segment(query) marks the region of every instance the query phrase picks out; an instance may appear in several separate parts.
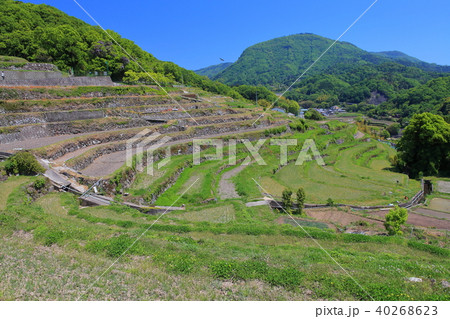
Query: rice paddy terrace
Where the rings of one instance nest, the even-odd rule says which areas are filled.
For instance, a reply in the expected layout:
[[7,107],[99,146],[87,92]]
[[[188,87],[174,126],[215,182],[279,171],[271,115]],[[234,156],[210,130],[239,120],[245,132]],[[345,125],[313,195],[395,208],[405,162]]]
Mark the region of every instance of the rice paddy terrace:
[[170,136],[172,142],[191,139],[195,137],[219,136],[228,133],[235,133],[258,130],[275,125],[276,121],[260,121],[255,127],[250,124],[256,119],[255,110],[231,107],[217,101],[210,101],[185,95],[181,92],[172,92],[170,97],[163,95],[157,89],[134,87],[57,87],[53,88],[3,88],[0,93],[1,103],[0,125],[2,132],[0,139],[0,151],[11,151],[19,149],[33,149],[42,158],[50,161],[55,165],[73,168],[88,177],[97,177],[109,175],[125,163],[125,142],[146,128],[148,135],[158,133]]
[[[270,208],[265,199],[269,196],[279,199],[284,188],[304,187],[308,204],[339,203],[358,206],[395,204],[409,201],[421,188],[420,182],[390,170],[389,157],[395,152],[389,145],[358,132],[356,126],[333,120],[325,123],[306,122],[307,127],[297,120],[278,113],[269,112],[254,125],[262,110],[238,101],[210,95],[191,89],[172,89],[169,97],[152,87],[94,87],[0,88],[0,152],[14,152],[18,149],[29,149],[49,168],[60,174],[68,181],[85,189],[101,178],[98,192],[115,200],[108,206],[83,207],[75,194],[53,191],[49,185],[37,193],[32,190],[37,177],[12,176],[0,182],[0,234],[5,245],[0,245],[0,299],[41,300],[99,299],[118,300],[372,300],[449,300],[448,239],[449,219],[442,207],[447,185],[443,180],[436,195],[427,198],[428,209],[434,209],[443,215],[427,215],[416,208],[410,214],[404,236],[384,236],[383,218],[386,211],[331,206],[307,209],[305,216],[294,216],[295,222],[284,213]],[[138,142],[156,132],[171,139],[164,145],[171,147],[173,157],[165,166],[157,166],[165,159],[161,156],[155,161],[152,174],[148,174],[146,158],[137,154],[133,163],[143,163],[144,172],[125,166],[127,141],[145,129],[145,136],[139,136]],[[215,160],[216,149],[209,147],[202,148],[200,165],[193,164],[192,139],[224,137],[223,157]],[[320,165],[313,159],[296,166],[296,161],[306,139],[314,141],[326,165]],[[287,147],[287,164],[280,164],[280,146],[271,145],[270,139],[291,138],[298,144]],[[91,284],[144,230],[148,230],[117,264],[91,288]],[[309,237],[315,238],[365,289],[360,289]],[[258,150],[265,166],[251,155],[243,140],[248,138],[254,146],[259,139],[267,139]],[[161,214],[161,209],[140,211],[120,203],[163,208],[173,205],[180,209]],[[236,161],[230,160],[231,140],[236,140]],[[409,282],[408,277],[420,277],[422,282]]]

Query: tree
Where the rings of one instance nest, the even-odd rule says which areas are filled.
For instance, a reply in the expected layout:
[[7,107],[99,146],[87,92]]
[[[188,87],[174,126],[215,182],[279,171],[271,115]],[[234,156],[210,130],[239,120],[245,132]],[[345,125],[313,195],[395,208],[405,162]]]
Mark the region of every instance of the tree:
[[397,206],[394,207],[396,208],[391,209],[388,214],[387,213],[385,217],[385,221],[384,225],[390,236],[391,235],[400,235],[404,232],[401,231],[401,226],[407,221],[408,217],[408,212],[406,208],[401,208]]
[[429,113],[415,114],[404,131],[403,135],[398,144],[398,164],[399,168],[407,173],[412,177],[417,177],[418,173],[422,171],[424,175],[434,175],[441,174],[446,175],[450,174],[450,125],[440,116]]
[[289,213],[291,212],[292,206],[292,194],[293,192],[289,189],[284,189],[282,193],[282,205],[285,210]]
[[327,206],[333,207],[334,205],[335,207],[335,204],[332,198],[328,198],[327,201]]
[[5,164],[5,169],[8,174],[17,175],[17,174],[24,175],[34,175],[45,172],[45,170],[31,153],[24,151],[22,151],[17,153],[8,159]]
[[314,109],[309,109],[304,115],[305,119],[316,120],[323,120],[324,118],[325,117],[316,110]]
[[389,132],[390,136],[394,136],[399,134],[400,124],[396,123],[390,125],[385,129]]
[[297,190],[296,195],[297,203],[298,207],[297,209],[297,213],[301,215],[302,214],[303,214],[304,203],[306,198],[306,195],[304,189],[301,187]]

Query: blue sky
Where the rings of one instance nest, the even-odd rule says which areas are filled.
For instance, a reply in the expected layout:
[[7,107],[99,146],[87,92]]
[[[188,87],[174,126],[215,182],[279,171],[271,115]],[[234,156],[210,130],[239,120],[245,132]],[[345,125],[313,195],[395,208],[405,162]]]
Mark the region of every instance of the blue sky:
[[[113,30],[136,43],[159,59],[174,62],[183,67],[190,69],[197,69],[221,62],[219,58],[232,62],[238,59],[243,50],[251,45],[277,37],[293,34],[308,32],[335,39],[375,0],[276,0],[261,0],[257,1],[237,0],[220,1],[216,0],[169,1],[139,0],[77,0],[104,28]],[[367,51],[379,51],[398,50],[428,62],[450,65],[450,0],[381,0],[340,40],[350,42]],[[23,2],[42,3],[54,6],[71,15],[93,24],[83,11],[71,0],[30,0]]]

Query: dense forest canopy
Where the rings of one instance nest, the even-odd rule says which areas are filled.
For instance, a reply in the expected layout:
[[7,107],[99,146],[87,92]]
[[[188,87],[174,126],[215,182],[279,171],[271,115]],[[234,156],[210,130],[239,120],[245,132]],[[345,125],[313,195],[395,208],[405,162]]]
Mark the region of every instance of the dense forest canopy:
[[450,124],[445,122],[441,116],[425,112],[421,114],[415,114],[406,128],[402,137],[398,145],[398,157],[396,160],[396,165],[412,177],[418,177],[432,175],[440,175],[449,176],[450,172]]
[[[72,17],[53,7],[44,4],[38,5],[10,0],[0,0],[0,55],[17,56],[33,62],[40,62],[53,63],[61,70],[67,72],[73,71],[76,75],[84,75],[95,71],[100,72],[109,71],[114,80],[122,80],[128,71],[128,79],[141,79],[146,77],[141,68],[135,63],[131,61],[129,56],[118,46],[114,44],[111,38],[98,27],[90,25],[76,18]],[[109,34],[134,58],[138,61],[147,72],[158,74],[163,81],[183,83],[213,92],[239,98],[240,96],[236,91],[224,84],[212,81],[191,71],[182,68],[173,63],[160,61],[131,41],[122,37],[113,31],[108,30]]]

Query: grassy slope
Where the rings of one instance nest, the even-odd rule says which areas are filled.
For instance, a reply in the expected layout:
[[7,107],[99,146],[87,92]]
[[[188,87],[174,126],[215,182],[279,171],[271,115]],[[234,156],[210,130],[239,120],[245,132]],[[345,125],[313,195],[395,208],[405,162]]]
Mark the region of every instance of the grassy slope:
[[[310,239],[299,230],[289,225],[275,225],[272,220],[278,216],[263,208],[248,209],[237,203],[225,203],[206,209],[164,216],[97,284],[81,299],[163,299],[238,300],[369,299]],[[47,195],[30,205],[19,187],[8,196],[8,206],[2,213],[0,233],[5,244],[0,246],[2,266],[0,270],[0,298],[6,300],[62,299],[76,299],[92,282],[156,217],[143,215],[133,210],[118,207],[79,209],[74,196],[63,193]],[[439,282],[449,276],[448,258],[436,253],[449,254],[446,250],[427,252],[409,246],[406,239],[336,234],[328,231],[309,229],[312,234],[363,286],[376,299],[392,300],[449,299],[440,284],[431,284],[431,277]],[[222,211],[229,213],[234,210],[235,218],[224,218],[222,223],[200,221]],[[423,283],[408,283],[403,278],[412,276],[425,278]]]

